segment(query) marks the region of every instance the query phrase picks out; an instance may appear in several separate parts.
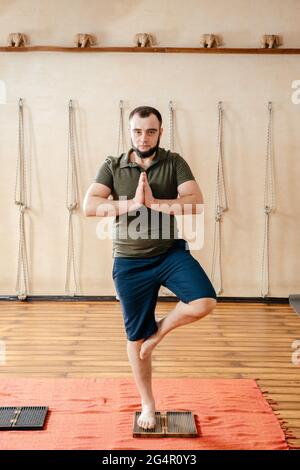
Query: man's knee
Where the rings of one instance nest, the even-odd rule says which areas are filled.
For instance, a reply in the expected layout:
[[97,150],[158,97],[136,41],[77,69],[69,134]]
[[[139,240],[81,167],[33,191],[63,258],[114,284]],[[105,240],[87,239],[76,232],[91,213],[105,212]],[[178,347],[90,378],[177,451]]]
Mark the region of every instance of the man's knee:
[[201,318],[207,315],[213,311],[215,309],[217,302],[214,298],[201,298],[203,299],[199,299],[189,302],[188,304],[191,308],[190,312],[192,316],[196,317],[197,318]]
[[137,340],[131,340],[127,338],[127,349],[134,350],[135,350],[139,351],[144,340],[143,339]]
[[138,340],[127,338],[127,344],[135,345],[142,344],[142,342],[145,340],[143,339],[136,339]]

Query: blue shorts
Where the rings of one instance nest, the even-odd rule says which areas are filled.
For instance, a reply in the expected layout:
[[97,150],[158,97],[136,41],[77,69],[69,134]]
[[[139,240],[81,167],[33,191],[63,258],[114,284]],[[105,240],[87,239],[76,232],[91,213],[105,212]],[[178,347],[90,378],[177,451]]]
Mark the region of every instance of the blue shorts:
[[160,287],[164,286],[171,290],[182,302],[186,303],[201,298],[216,298],[216,293],[209,279],[200,264],[190,253],[187,242],[178,238],[167,252],[157,256],[144,258],[118,257],[114,258],[113,275],[116,291],[122,306],[123,316],[127,338],[131,341],[135,341],[149,337],[157,331],[157,325],[155,319],[155,308]]

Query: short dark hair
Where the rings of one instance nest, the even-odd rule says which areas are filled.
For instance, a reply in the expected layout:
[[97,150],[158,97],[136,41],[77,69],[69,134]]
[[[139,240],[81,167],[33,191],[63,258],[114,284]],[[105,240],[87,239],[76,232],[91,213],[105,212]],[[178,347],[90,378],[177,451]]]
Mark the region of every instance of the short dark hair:
[[140,106],[132,110],[129,116],[129,122],[135,114],[137,114],[142,118],[148,117],[152,114],[154,114],[157,118],[160,124],[160,128],[162,124],[162,117],[160,113],[157,109],[154,108],[149,106]]

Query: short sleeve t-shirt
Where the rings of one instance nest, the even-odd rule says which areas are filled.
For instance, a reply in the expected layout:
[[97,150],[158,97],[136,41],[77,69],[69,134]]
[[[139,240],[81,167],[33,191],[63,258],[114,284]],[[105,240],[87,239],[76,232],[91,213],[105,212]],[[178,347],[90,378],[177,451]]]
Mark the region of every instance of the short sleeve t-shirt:
[[[148,180],[155,199],[176,199],[178,195],[177,187],[184,182],[195,179],[189,165],[179,154],[159,148],[149,167],[145,170],[135,162],[131,162],[129,157],[132,149],[118,157],[107,157],[95,176],[94,181],[105,185],[111,189],[111,194],[114,200],[126,199],[132,199],[135,195],[141,171],[146,171]],[[172,245],[174,239],[178,238],[178,231],[174,215],[170,215],[142,206],[140,209],[114,217],[113,257],[147,257],[159,255],[167,251]]]

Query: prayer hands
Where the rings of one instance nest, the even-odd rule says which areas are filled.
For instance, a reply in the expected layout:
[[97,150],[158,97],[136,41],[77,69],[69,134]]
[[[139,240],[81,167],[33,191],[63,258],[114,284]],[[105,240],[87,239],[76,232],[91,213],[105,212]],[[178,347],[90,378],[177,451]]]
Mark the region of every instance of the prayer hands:
[[155,198],[153,197],[152,190],[150,186],[148,181],[146,172],[142,172],[142,177],[144,192],[144,205],[149,208],[151,207],[151,205],[155,203]]
[[142,205],[146,205],[144,206],[149,207],[156,202],[153,196],[151,188],[148,181],[146,172],[141,172],[138,185],[136,191],[135,196],[133,200],[136,206],[140,207]]

